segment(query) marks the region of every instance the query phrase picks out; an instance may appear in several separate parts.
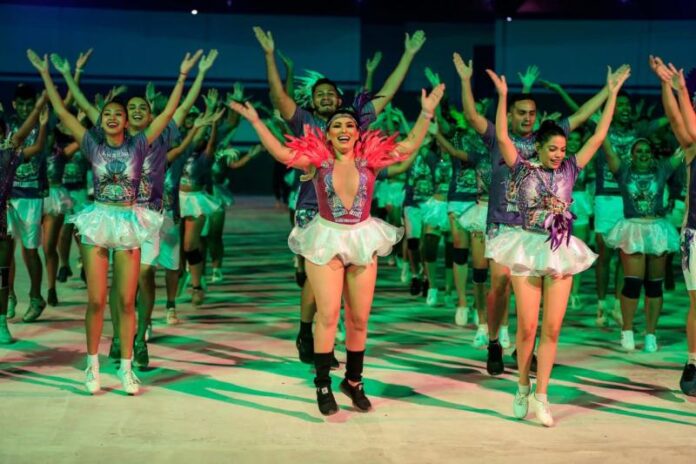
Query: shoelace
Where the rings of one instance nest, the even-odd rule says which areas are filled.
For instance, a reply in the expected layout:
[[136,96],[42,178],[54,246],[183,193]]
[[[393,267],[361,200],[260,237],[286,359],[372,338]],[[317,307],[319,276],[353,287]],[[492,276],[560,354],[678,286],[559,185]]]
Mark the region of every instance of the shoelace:
[[131,370],[124,372],[124,382],[127,387],[133,386],[141,383],[137,376],[136,377],[135,373]]
[[98,374],[98,368],[95,366],[88,366],[85,371],[86,375],[86,381],[89,382],[96,381],[96,378]]

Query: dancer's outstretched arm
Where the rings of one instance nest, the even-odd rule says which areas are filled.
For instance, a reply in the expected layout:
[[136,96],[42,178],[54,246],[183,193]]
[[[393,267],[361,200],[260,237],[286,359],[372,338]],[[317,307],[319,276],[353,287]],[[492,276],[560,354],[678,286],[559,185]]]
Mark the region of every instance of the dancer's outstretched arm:
[[[88,100],[82,92],[72,74],[71,75],[70,65],[68,61],[56,53],[51,53],[50,58],[55,68],[63,77],[73,98],[80,109],[85,112],[92,124],[96,124],[100,114],[100,110]],[[76,67],[76,76],[82,73],[84,67],[92,52],[91,48],[87,53],[81,54]]]
[[507,117],[507,101],[508,87],[504,75],[498,76],[493,70],[485,70],[493,82],[498,94],[498,104],[496,114],[496,137],[500,151],[507,166],[512,167],[517,162],[518,154],[517,150],[509,136]]
[[[605,85],[600,92],[599,92],[582,105],[577,111],[568,118],[570,125],[570,130],[572,131],[586,122],[594,113],[598,111],[609,95],[610,91],[609,87]],[[630,67],[625,64],[619,67],[616,71],[612,73],[612,79],[616,79],[624,74],[628,68],[630,73]]]
[[[618,92],[630,75],[630,67],[622,67],[620,71],[613,73],[610,67],[608,67],[607,79],[607,83],[606,87],[609,93],[600,119],[595,129],[594,133],[585,143],[575,156],[578,167],[582,168],[589,163],[606,138],[613,116]],[[618,158],[615,154],[613,160],[608,159],[608,161],[615,163]],[[615,166],[617,171],[619,166]]]
[[180,127],[186,117],[197,99],[200,93],[205,76],[216,60],[218,53],[217,49],[212,49],[209,53],[201,58],[198,67],[198,73],[184,100],[174,113],[173,119],[176,125]]
[[254,33],[264,52],[267,69],[267,76],[272,100],[275,107],[280,111],[281,115],[284,120],[290,120],[297,109],[297,105],[291,96],[286,92],[279,73],[275,59],[275,44],[271,31],[265,31],[258,26],[253,28]]
[[422,89],[421,100],[422,109],[413,127],[406,138],[398,143],[396,149],[400,154],[410,154],[419,149],[431,123],[436,109],[440,102],[444,94],[445,88],[445,84],[440,84],[433,89],[429,95],[427,95],[425,89]]
[[478,113],[471,85],[471,79],[473,72],[472,59],[466,64],[458,53],[453,53],[453,61],[461,82],[462,90],[462,99],[464,115],[467,121],[480,136],[485,133],[488,123],[485,117]]
[[25,160],[30,158],[43,151],[45,146],[48,132],[47,125],[49,118],[49,109],[42,104],[41,112],[39,118],[39,123],[40,123],[38,136],[34,144],[28,147],[23,150],[23,156]]

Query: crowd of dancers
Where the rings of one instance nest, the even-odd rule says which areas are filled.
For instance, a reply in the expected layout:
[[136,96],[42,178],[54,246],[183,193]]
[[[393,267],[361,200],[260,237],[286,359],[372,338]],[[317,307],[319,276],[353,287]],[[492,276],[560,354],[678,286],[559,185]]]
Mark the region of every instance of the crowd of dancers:
[[[179,65],[177,82],[167,98],[149,84],[144,93],[123,98],[124,87],[87,99],[78,84],[93,51],[79,55],[74,67],[59,54],[40,55],[29,49],[26,57],[41,76],[43,92],[28,84],[17,85],[10,113],[3,113],[0,136],[0,344],[12,343],[8,321],[13,319],[19,303],[14,290],[15,248],[18,244],[31,282],[24,322],[33,322],[58,301],[57,284],[71,277],[70,247],[76,241],[87,291],[85,388],[93,395],[101,390],[98,350],[108,300],[114,333],[109,356],[119,363],[118,376],[126,393],[137,394],[140,382],[133,369],[149,367],[147,342],[155,300],[155,269],[165,269],[167,324],[178,324],[176,300],[190,284],[192,304],[204,304],[208,255],[211,262],[211,284],[222,281],[224,211],[233,201],[227,182],[230,169],[242,168],[263,150],[290,169],[286,175],[293,228],[287,243],[295,255],[296,279],[301,289],[297,348],[300,361],[314,365],[317,406],[324,416],[338,412],[329,372],[341,366],[333,353],[337,337],[346,344],[345,376],[339,387],[359,412],[372,410],[361,379],[379,256],[398,264],[404,286],[431,306],[448,305],[457,326],[475,325],[472,345],[487,349],[487,372],[495,376],[504,372],[503,352],[512,346],[508,326],[511,292],[515,298],[518,387],[513,400],[512,415],[523,420],[531,409],[542,425],[554,425],[547,394],[566,306],[581,307],[580,276],[594,264],[597,285],[596,324],[602,328],[612,320],[622,328],[617,343],[626,351],[635,351],[634,318],[642,290],[645,301],[644,352],[658,351],[657,329],[665,285],[673,290],[672,259],[680,255],[691,306],[686,316],[687,360],[679,383],[685,395],[696,395],[696,267],[690,255],[696,250],[696,206],[692,206],[691,161],[696,153],[696,116],[683,71],[652,56],[648,60],[661,88],[664,117],[655,115],[655,107],[635,106],[621,88],[632,72],[627,64],[607,71],[603,89],[580,106],[557,84],[539,79],[539,70],[532,65],[521,75],[522,93],[509,95],[506,77],[486,70],[498,94],[497,105],[475,98],[472,91],[473,64],[454,52],[453,63],[461,82],[461,108],[434,71],[424,70],[433,89],[421,91],[420,112],[410,119],[391,103],[426,40],[422,30],[405,37],[403,56],[379,90],[373,90],[373,76],[382,59],[379,52],[366,63],[367,78],[351,102],[331,79],[315,71],[296,77],[292,60],[276,50],[272,34],[258,27],[253,30],[265,58],[272,108],[247,100],[239,84],[223,98],[215,88],[201,94],[205,77],[217,58],[217,50],[187,54]],[[538,83],[559,94],[572,111],[570,116],[538,114],[532,87]],[[262,142],[242,155],[235,147],[235,133],[242,117],[249,122]],[[618,254],[615,300],[608,299],[611,259]],[[59,95],[51,74],[58,73],[67,86],[66,96]],[[197,67],[196,78],[184,97],[186,77]],[[287,78],[282,81],[275,55],[283,60]],[[444,252],[444,282],[437,262],[441,248]],[[41,288],[44,265],[48,292],[44,301]],[[473,305],[468,289],[470,265]],[[533,390],[530,373],[537,375]],[[200,95],[203,109],[195,107]]]

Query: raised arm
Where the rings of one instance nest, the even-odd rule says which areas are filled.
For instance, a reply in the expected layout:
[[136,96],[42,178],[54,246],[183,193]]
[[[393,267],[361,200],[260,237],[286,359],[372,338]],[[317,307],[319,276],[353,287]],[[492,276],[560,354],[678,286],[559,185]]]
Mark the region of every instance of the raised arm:
[[170,149],[167,153],[167,162],[171,163],[175,160],[182,154],[186,151],[191,144],[196,134],[200,129],[194,123],[194,127],[189,130],[184,138],[179,145]]
[[279,57],[283,63],[286,71],[285,86],[285,91],[288,96],[294,96],[294,61],[279,50],[277,50]]
[[433,89],[429,95],[427,95],[425,89],[422,89],[421,100],[421,105],[422,109],[413,127],[406,138],[398,143],[396,149],[400,154],[410,154],[418,150],[427,132],[434,115],[434,113],[444,94],[445,88],[445,84],[440,84]]
[[[284,164],[288,164],[293,157],[292,150],[285,146],[277,139],[260,118],[254,107],[248,101],[244,104],[233,101],[229,103],[230,108],[239,113],[243,117],[247,119],[257,133],[261,142],[266,149],[275,159]],[[305,158],[300,158],[293,166],[301,169],[305,169],[309,168],[309,161]]]
[[462,150],[458,149],[439,131],[434,135],[438,143],[447,153],[454,157],[466,162],[468,161],[468,153]]
[[547,80],[540,80],[540,82],[544,87],[558,94],[566,105],[570,108],[571,111],[576,112],[580,109],[580,105],[565,91],[561,85]]
[[605,138],[602,145],[604,149],[607,165],[609,169],[613,173],[618,172],[621,166],[621,159],[619,155],[615,151],[609,139]]
[[425,33],[419,29],[411,36],[406,32],[404,47],[405,45],[405,50],[397,66],[387,79],[383,86],[377,94],[382,98],[375,99],[373,102],[376,114],[379,114],[392,99],[402,83],[406,75],[415,56],[422,47],[426,40]]
[[[630,75],[630,67],[626,66],[622,66],[617,72],[613,73],[610,67],[608,67],[606,88],[608,93],[608,96],[600,119],[596,126],[594,134],[588,139],[576,155],[576,159],[578,167],[582,168],[589,163],[605,139],[613,116],[618,92],[623,84]],[[615,166],[617,170],[619,166]]]
[[[577,111],[568,118],[570,123],[570,130],[572,131],[583,124],[601,107],[609,95],[609,89],[606,84],[600,92],[599,92],[582,105]],[[626,69],[630,67],[624,64],[618,68],[612,77],[614,79],[626,72]]]
[[[81,51],[76,62],[75,70],[73,78],[76,84],[79,84],[80,78],[84,67],[88,61],[93,51],[94,50],[90,48],[87,52],[83,53]],[[72,105],[74,98],[72,93],[69,89],[64,100],[64,105],[69,108]]]
[[250,161],[258,155],[263,149],[263,145],[258,144],[251,148],[244,156],[237,160],[228,163],[228,167],[231,169],[238,169],[243,167]]
[[[76,103],[81,110],[85,112],[92,124],[96,124],[100,114],[99,109],[92,104],[85,96],[80,89],[77,83],[71,73],[69,61],[54,53],[50,55],[51,61],[56,69],[63,77],[68,87],[70,93],[73,97]],[[83,60],[78,60],[78,64],[83,66],[86,62],[84,55],[80,55]],[[82,71],[82,67],[76,68],[76,74],[81,73]]]
[[387,167],[387,177],[394,177],[399,175],[407,171],[411,166],[419,154],[419,150],[415,150],[410,154],[408,158],[402,161],[393,164]]
[[514,166],[518,157],[518,153],[512,141],[509,136],[507,114],[507,99],[508,89],[505,77],[504,75],[499,76],[490,69],[486,71],[493,82],[499,96],[496,114],[496,136],[500,151],[507,166],[510,167]]
[[186,116],[197,99],[200,93],[205,76],[214,63],[218,53],[217,49],[212,49],[207,55],[202,57],[199,63],[198,69],[198,73],[191,88],[189,90],[184,100],[174,113],[173,120],[177,126],[181,126]]
[[177,109],[183,90],[187,75],[191,69],[202,55],[202,50],[198,50],[193,56],[189,53],[187,53],[180,65],[180,72],[175,85],[170,95],[167,103],[163,111],[155,117],[149,126],[145,129],[144,133],[147,138],[149,145],[159,136],[169,123]]
[[47,102],[47,94],[44,92],[37,101],[32,111],[12,137],[11,142],[14,147],[21,147],[25,140],[29,135],[35,126]]
[[70,113],[64,105],[63,101],[56,89],[50,75],[47,54],[42,59],[32,50],[28,50],[27,55],[32,65],[37,69],[44,83],[48,97],[53,107],[56,114],[73,136],[76,141],[81,145],[85,134],[86,130],[80,123],[75,116]]
[[530,94],[532,90],[534,84],[539,78],[540,74],[538,66],[534,65],[529,65],[524,74],[518,72],[518,77],[522,85],[522,94]]
[[374,74],[382,58],[382,54],[381,51],[376,51],[372,58],[368,58],[366,62],[366,77],[365,82],[363,88],[368,93],[372,91],[374,76]]
[[25,148],[22,153],[25,160],[30,158],[43,151],[46,143],[48,130],[47,129],[47,125],[49,118],[49,113],[48,108],[44,106],[41,111],[40,118],[40,122],[39,131],[38,135],[34,144],[30,146]]
[[485,117],[478,113],[471,85],[471,80],[473,72],[472,59],[466,64],[458,53],[453,53],[453,61],[456,69],[461,81],[462,91],[462,99],[464,115],[467,121],[480,136],[485,133],[488,123]]
[[663,108],[670,124],[672,130],[681,147],[686,147],[695,141],[687,130],[681,112],[673,91],[671,75],[667,68],[659,57],[650,55],[649,60],[650,67],[660,80],[661,84],[661,92]]
[[273,37],[270,31],[266,32],[258,26],[253,28],[256,37],[264,51],[267,69],[267,76],[270,89],[271,97],[276,107],[280,110],[282,118],[286,120],[290,120],[298,107],[292,97],[286,92],[276,65],[274,52],[275,48]]
[[669,63],[668,68],[673,87],[676,89],[680,108],[686,131],[692,140],[696,140],[696,115],[689,95],[684,76],[683,69],[677,70],[672,63]]

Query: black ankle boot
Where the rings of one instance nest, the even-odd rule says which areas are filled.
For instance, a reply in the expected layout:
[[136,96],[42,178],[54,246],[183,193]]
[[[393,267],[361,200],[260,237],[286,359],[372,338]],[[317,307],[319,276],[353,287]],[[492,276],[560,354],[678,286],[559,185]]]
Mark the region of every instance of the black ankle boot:
[[369,412],[372,408],[371,403],[364,393],[363,383],[361,382],[354,386],[349,383],[348,379],[344,379],[340,385],[340,390],[351,399],[353,406],[360,412]]

